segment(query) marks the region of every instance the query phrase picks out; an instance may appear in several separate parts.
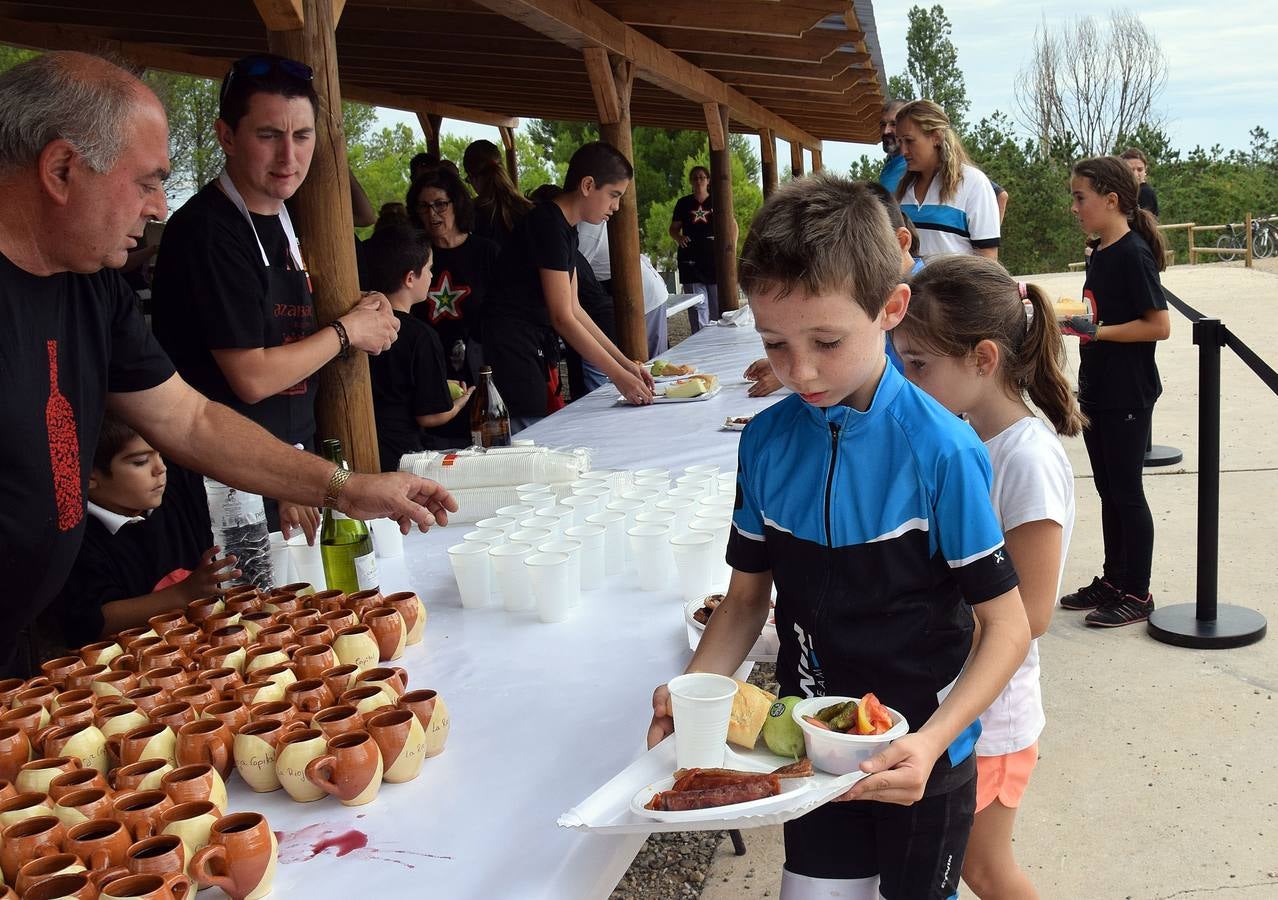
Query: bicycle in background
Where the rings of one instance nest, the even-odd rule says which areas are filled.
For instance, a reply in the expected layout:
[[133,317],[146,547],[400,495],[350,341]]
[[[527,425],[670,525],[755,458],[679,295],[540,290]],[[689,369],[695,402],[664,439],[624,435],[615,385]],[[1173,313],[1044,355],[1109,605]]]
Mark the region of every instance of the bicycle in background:
[[[1253,218],[1251,223],[1252,233],[1252,253],[1255,258],[1268,258],[1278,251],[1278,225],[1275,225],[1275,215],[1262,218]],[[1238,252],[1219,254],[1219,258],[1225,261],[1233,261],[1245,255],[1246,241],[1245,227],[1239,223],[1231,223],[1226,226],[1227,231],[1218,237],[1216,246],[1223,249],[1232,248]]]

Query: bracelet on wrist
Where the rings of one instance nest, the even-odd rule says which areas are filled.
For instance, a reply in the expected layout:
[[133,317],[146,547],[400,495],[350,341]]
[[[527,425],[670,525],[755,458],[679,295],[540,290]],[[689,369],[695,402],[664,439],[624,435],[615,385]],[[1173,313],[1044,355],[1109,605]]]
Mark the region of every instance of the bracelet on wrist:
[[348,358],[351,345],[348,334],[344,326],[340,321],[335,319],[328,324],[336,331],[339,341],[339,350],[338,357],[342,359]]
[[340,496],[345,484],[352,474],[350,470],[338,465],[329,479],[323,500],[323,507],[328,508],[336,508]]

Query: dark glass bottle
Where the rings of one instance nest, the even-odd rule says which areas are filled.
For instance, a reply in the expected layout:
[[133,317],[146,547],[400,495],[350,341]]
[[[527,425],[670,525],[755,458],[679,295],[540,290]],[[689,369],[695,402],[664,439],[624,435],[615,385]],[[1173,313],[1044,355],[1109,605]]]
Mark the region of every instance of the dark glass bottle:
[[485,366],[481,371],[479,380],[472,403],[471,416],[471,444],[485,448],[511,446],[511,428],[508,410],[498,391],[493,378],[491,367]]

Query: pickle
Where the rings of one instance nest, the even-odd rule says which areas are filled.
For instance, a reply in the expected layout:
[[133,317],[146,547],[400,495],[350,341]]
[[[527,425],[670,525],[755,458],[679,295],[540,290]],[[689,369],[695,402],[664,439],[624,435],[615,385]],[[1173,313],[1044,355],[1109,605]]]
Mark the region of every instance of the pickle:
[[838,715],[828,723],[833,731],[845,732],[855,723],[858,711],[858,707],[855,701],[849,701]]
[[846,702],[833,704],[820,710],[815,716],[823,722],[829,723],[850,705],[855,715],[855,701],[848,701]]

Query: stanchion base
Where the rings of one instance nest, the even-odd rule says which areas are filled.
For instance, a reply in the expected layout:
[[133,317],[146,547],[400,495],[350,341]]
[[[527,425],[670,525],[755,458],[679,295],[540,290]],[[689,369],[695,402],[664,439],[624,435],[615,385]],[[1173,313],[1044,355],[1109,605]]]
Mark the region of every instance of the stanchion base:
[[1266,619],[1258,612],[1234,605],[1220,604],[1217,608],[1217,617],[1213,622],[1196,619],[1196,604],[1180,604],[1155,610],[1148,621],[1148,634],[1157,640],[1172,645],[1197,649],[1227,649],[1241,647],[1257,642],[1265,636],[1267,627]]
[[1152,445],[1144,455],[1143,467],[1159,467],[1179,464],[1183,459],[1183,453],[1177,448],[1159,445]]

